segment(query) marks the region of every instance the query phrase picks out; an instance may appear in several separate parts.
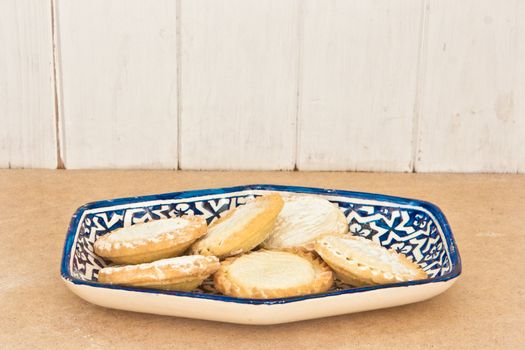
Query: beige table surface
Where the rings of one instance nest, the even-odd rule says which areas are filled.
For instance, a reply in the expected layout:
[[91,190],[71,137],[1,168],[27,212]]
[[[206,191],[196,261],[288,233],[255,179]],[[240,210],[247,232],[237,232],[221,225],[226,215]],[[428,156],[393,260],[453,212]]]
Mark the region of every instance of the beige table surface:
[[[401,348],[408,349],[431,348],[493,348],[524,349],[525,338],[525,175],[473,175],[273,172],[229,172],[0,170],[0,349],[27,348],[132,349],[223,348],[234,349],[313,348],[324,349],[353,348]],[[66,289],[59,276],[59,264],[67,226],[74,210],[87,202],[125,196],[152,194],[182,190],[237,185],[250,183],[266,183],[313,186],[380,193],[424,199],[437,204],[446,214],[454,232],[463,261],[463,273],[458,282],[446,292],[428,301],[400,307],[274,326],[245,326],[111,310],[89,304]]]

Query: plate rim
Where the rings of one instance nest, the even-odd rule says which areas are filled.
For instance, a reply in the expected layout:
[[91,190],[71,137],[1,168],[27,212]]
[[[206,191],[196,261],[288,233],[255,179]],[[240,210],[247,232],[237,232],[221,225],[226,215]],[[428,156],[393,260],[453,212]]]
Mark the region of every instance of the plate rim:
[[[358,293],[374,290],[401,287],[407,287],[447,281],[456,278],[461,275],[462,269],[461,257],[449,223],[444,214],[438,206],[430,202],[422,200],[374,193],[300,186],[265,184],[250,184],[246,185],[172,192],[139,196],[124,197],[90,202],[78,208],[72,216],[66,235],[61,262],[60,273],[63,280],[74,284],[109,289],[114,289],[141,293],[169,295],[177,297],[185,297],[235,303],[261,305],[286,304],[304,300],[317,299],[345,294]],[[434,215],[443,232],[448,244],[452,268],[448,273],[442,276],[420,280],[378,285],[359,287],[342,290],[284,298],[262,299],[241,298],[219,295],[202,293],[147,289],[113,285],[90,281],[83,281],[71,275],[68,262],[71,255],[71,250],[76,233],[75,232],[83,213],[87,210],[113,205],[125,204],[143,201],[181,199],[208,195],[221,194],[248,190],[259,190],[280,191],[312,194],[339,195],[345,197],[382,201],[390,201],[397,204],[419,206]]]

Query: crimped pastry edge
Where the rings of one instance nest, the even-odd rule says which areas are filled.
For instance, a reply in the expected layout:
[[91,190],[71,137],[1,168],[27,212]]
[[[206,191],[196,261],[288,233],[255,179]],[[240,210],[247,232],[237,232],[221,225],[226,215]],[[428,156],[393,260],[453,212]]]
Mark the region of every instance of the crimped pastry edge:
[[[236,297],[245,298],[263,299],[280,298],[311,294],[320,293],[326,291],[332,287],[334,280],[334,276],[332,271],[328,265],[314,253],[295,248],[290,248],[286,249],[271,249],[273,250],[263,249],[247,253],[240,256],[231,257],[221,262],[221,266],[218,271],[214,274],[214,285],[216,289],[225,295]],[[313,266],[316,273],[316,278],[312,283],[291,288],[268,289],[253,287],[249,288],[238,284],[230,279],[228,275],[228,267],[236,260],[245,255],[258,253],[259,252],[285,252],[297,255],[309,261]]]
[[98,277],[98,282],[112,284],[138,286],[170,284],[187,282],[197,279],[203,280],[218,270],[220,266],[219,259],[214,256],[200,256],[199,260],[177,267],[169,264],[165,265],[155,265],[155,262],[135,265],[128,265],[113,267],[107,267],[100,270]]
[[[189,226],[174,230],[165,232],[153,238],[139,239],[127,246],[121,242],[113,242],[107,243],[108,237],[113,233],[126,228],[120,228],[112,231],[96,240],[94,244],[94,250],[97,255],[116,262],[123,263],[138,263],[149,262],[160,259],[159,254],[164,257],[175,256],[169,253],[175,251],[175,255],[179,255],[185,251],[189,245],[206,233],[207,229],[206,220],[201,216],[188,215],[180,217],[192,222]],[[146,223],[138,223],[137,225],[141,225]],[[110,248],[105,248],[106,244]]]
[[[391,270],[387,271],[376,268],[353,258],[345,256],[341,253],[337,254],[332,248],[322,243],[323,239],[329,237],[329,235],[325,235],[315,241],[315,250],[321,257],[336,273],[337,278],[344,282],[355,286],[359,286],[403,282],[414,280],[424,279],[428,277],[425,271],[417,264],[411,261],[405,254],[396,252],[394,249],[386,249],[391,253],[398,255],[402,264],[408,268],[416,272],[415,276],[402,273],[395,273]],[[332,236],[344,239],[367,239],[359,236],[339,235],[331,235]]]

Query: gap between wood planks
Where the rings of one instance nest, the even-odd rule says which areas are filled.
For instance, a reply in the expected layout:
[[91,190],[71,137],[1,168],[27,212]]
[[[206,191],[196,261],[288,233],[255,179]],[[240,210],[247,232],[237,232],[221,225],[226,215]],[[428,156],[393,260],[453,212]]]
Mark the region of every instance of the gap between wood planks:
[[54,104],[55,135],[56,137],[56,149],[57,169],[65,169],[65,167],[62,155],[62,142],[61,129],[60,120],[61,122],[60,113],[59,92],[57,68],[58,64],[58,50],[57,48],[58,34],[56,22],[56,0],[50,0],[51,12],[51,22],[52,44],[52,54],[53,82]]
[[181,114],[182,109],[181,106],[181,93],[182,79],[181,75],[182,67],[182,56],[181,49],[182,51],[181,38],[181,0],[176,0],[176,81],[176,85],[177,93],[176,91],[177,103],[177,162],[176,169],[181,171],[181,119],[182,121]]
[[300,145],[300,130],[301,132],[300,124],[301,104],[301,100],[302,68],[303,41],[304,25],[304,6],[302,1],[298,1],[297,10],[297,62],[296,60],[297,68],[296,72],[297,76],[296,96],[295,141],[294,160],[293,171],[298,171],[298,156]]
[[426,70],[426,62],[427,54],[426,50],[429,16],[429,0],[424,0],[422,5],[420,23],[420,35],[418,47],[418,52],[416,68],[416,80],[415,95],[413,113],[412,135],[411,148],[411,152],[410,168],[413,173],[417,172],[417,165],[419,154],[419,126],[421,117],[422,105],[422,100],[424,81]]

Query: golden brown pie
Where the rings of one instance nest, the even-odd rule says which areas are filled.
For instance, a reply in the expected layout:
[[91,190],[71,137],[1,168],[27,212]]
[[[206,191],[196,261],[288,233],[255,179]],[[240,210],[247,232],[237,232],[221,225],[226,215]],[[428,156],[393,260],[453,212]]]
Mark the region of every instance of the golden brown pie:
[[371,240],[356,236],[348,236],[326,235],[317,240],[315,244],[315,250],[336,273],[338,278],[344,282],[356,286],[382,284],[409,281],[427,278],[427,274],[422,270],[420,266],[410,260],[403,254],[398,253],[393,250],[389,250],[383,247],[379,244]]
[[187,291],[191,291],[200,285],[205,279],[216,271],[220,265],[218,258],[212,256],[191,255],[160,260],[154,262],[135,265],[129,265],[114,267],[107,267],[100,270],[98,277],[98,282],[147,288]]
[[324,234],[344,234],[348,232],[348,225],[344,215],[337,205],[321,197],[309,195],[293,195],[289,196],[283,196],[284,201],[284,205],[269,236],[262,245],[268,249],[298,247],[313,249],[313,241]]
[[133,225],[115,230],[99,238],[94,245],[95,253],[100,256],[120,264],[132,264],[155,261],[161,259],[180,255],[196,240],[200,237],[205,234],[207,227],[206,222],[203,217],[195,216],[185,216],[173,218],[157,220]]
[[283,200],[279,194],[269,194],[257,198],[243,205],[230,210],[219,219],[209,226],[207,234],[194,244],[191,248],[192,254],[213,255],[223,258],[252,250],[254,248],[267,238],[283,205]]
[[214,283],[217,290],[226,295],[245,298],[257,298],[264,299],[289,297],[323,292],[329,289],[333,283],[333,273],[326,264],[312,253],[299,250],[260,250],[235,257],[229,258],[222,262],[220,268],[214,276]]

